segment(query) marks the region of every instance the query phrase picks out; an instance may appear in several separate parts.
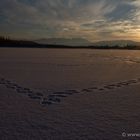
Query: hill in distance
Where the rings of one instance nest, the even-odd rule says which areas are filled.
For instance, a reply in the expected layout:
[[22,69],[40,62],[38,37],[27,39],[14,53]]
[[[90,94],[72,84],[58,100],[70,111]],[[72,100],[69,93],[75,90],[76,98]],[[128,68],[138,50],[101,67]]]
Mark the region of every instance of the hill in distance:
[[87,40],[82,38],[50,38],[46,39],[40,39],[33,41],[40,44],[44,44],[57,45],[72,46],[87,46],[92,45],[90,44],[92,43]]
[[91,42],[85,39],[81,38],[69,38],[71,39],[65,38],[50,38],[46,39],[42,39],[36,40],[34,42],[41,44],[59,45],[70,46],[76,46],[74,47],[78,46],[85,47],[91,46],[90,47],[94,46],[93,47],[107,47],[116,48],[114,47],[122,48],[130,46],[134,47],[138,47],[140,46],[140,42],[137,42],[129,40],[119,40],[105,41]]
[[24,47],[41,48],[82,48],[99,49],[125,49],[140,50],[140,42],[137,42],[129,40],[119,40],[105,41],[101,41],[93,43],[92,43],[85,39],[77,38],[66,39],[64,38],[56,38],[44,39],[40,39],[35,41],[17,40],[13,40],[8,38],[0,37],[0,47]]
[[112,47],[116,47],[117,46],[121,48],[129,46],[136,46],[134,47],[138,46],[136,47],[140,46],[140,42],[136,42],[131,40],[114,40],[110,41],[102,41],[96,42],[91,45],[99,47],[105,46]]

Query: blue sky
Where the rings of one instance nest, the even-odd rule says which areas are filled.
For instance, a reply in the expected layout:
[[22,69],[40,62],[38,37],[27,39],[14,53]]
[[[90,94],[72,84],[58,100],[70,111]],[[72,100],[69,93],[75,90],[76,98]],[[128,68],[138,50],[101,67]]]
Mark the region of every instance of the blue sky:
[[140,40],[140,0],[0,0],[0,35],[9,36],[15,38],[33,39],[40,38],[64,38],[62,37],[71,38],[85,38],[91,41],[108,40],[121,39]]

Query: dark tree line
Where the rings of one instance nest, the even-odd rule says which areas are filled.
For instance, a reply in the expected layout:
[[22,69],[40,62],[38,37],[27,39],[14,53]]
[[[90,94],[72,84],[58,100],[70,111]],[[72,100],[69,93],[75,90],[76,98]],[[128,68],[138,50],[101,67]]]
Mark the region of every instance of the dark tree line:
[[39,44],[35,42],[31,41],[19,40],[11,39],[8,37],[6,37],[0,36],[0,47],[16,47],[21,48],[19,47],[25,48],[29,48],[27,47],[34,48],[68,48],[79,49],[77,48],[82,49],[82,48],[97,49],[140,49],[139,47],[132,45],[128,45],[127,43],[127,45],[123,47],[117,46],[119,45],[113,46],[104,45],[100,46],[83,46],[85,47],[77,46],[73,46],[57,45],[43,44]]
[[67,46],[60,45],[56,45],[44,44],[40,44],[32,41],[18,40],[12,39],[8,37],[6,37],[0,36],[0,47],[16,47],[21,48],[19,47],[26,48],[67,48]]
[[11,39],[8,37],[6,37],[0,36],[0,47],[26,47],[27,46],[28,47],[37,46],[38,44],[34,42],[30,41],[20,40]]

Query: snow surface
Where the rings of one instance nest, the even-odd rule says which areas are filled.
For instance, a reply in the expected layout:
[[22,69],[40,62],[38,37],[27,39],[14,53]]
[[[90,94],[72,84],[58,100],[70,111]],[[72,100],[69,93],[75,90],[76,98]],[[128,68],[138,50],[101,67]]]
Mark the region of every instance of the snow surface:
[[[140,51],[120,50],[103,50],[81,49],[33,49],[1,48],[0,51],[0,112],[0,138],[3,140],[9,140],[13,139],[22,140],[73,140],[77,139],[80,140],[95,139],[100,140],[104,139],[109,140],[115,139],[113,140],[125,139],[122,135],[123,132],[128,133],[140,133],[140,101],[139,103],[140,95]],[[140,137],[128,137],[131,139],[136,139]]]

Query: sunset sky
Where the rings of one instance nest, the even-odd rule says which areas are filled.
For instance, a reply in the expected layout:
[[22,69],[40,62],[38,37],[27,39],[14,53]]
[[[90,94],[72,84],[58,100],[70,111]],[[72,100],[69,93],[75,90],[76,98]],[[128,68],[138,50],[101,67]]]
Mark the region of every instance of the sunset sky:
[[40,38],[84,38],[92,41],[122,39],[140,41],[140,0],[0,0],[0,35],[9,36],[15,38],[33,39]]

